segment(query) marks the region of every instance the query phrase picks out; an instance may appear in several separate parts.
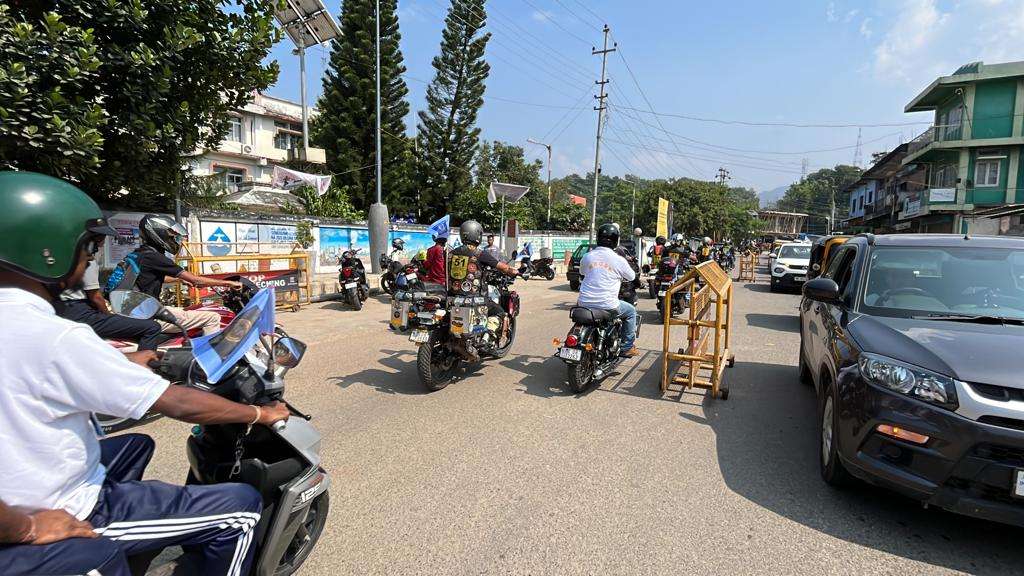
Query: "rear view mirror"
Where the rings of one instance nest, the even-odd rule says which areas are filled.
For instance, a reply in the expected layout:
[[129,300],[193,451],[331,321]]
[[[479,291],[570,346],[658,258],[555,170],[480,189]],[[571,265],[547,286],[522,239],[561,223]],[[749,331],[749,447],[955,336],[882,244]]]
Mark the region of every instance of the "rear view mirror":
[[156,298],[137,291],[120,290],[110,293],[110,300],[112,308],[117,314],[137,319],[151,319],[157,317],[163,309],[162,305]]
[[288,337],[278,338],[273,347],[274,364],[288,368],[293,368],[298,365],[306,350],[306,345],[302,342],[293,338]]
[[802,288],[802,292],[804,296],[811,300],[828,304],[837,304],[840,300],[839,286],[832,279],[819,277],[805,282]]

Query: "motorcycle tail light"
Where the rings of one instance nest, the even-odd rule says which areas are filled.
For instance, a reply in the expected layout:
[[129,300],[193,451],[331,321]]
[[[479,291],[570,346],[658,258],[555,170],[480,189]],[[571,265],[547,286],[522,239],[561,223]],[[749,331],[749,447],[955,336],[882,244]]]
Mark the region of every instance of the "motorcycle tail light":
[[566,346],[573,347],[577,346],[579,342],[577,336],[575,335],[570,335],[566,338],[565,342]]
[[342,273],[345,278],[347,278],[351,277],[352,273],[352,269],[350,268],[343,268],[343,269]]
[[436,309],[436,303],[428,302],[423,302],[422,306],[424,310],[431,311]]

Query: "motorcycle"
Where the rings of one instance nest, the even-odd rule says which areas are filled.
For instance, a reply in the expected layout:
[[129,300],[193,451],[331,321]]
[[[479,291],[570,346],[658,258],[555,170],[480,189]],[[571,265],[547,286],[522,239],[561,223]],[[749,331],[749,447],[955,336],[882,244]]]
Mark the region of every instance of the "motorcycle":
[[[260,522],[253,530],[257,553],[248,576],[289,575],[297,571],[312,551],[321,536],[328,514],[330,477],[321,466],[320,433],[308,422],[310,418],[289,405],[293,417],[270,428],[259,426],[248,429],[244,424],[194,426],[185,447],[190,465],[186,483],[192,485],[208,485],[227,482],[242,482],[253,486],[264,498]],[[155,371],[172,382],[210,392],[240,403],[261,405],[284,400],[284,376],[302,360],[306,345],[276,330],[274,334],[259,334],[260,319],[266,314],[272,314],[274,304],[272,291],[267,298],[255,298],[252,306],[247,305],[223,331],[210,342],[216,356],[210,373],[220,377],[212,379],[188,346],[167,350]],[[119,296],[114,310],[127,316],[171,321],[174,317],[155,299],[136,291]],[[144,574],[161,550],[130,557],[133,574]]]
[[[620,351],[622,322],[617,310],[594,310],[574,305],[570,310],[570,319],[574,322],[564,341],[555,340],[554,344],[559,348],[556,354],[567,366],[569,388],[576,393],[581,393],[609,373],[612,368],[622,360],[619,356]],[[636,336],[638,339],[643,318],[637,314]]]
[[403,252],[405,247],[403,238],[394,238],[391,243],[392,250],[389,254],[381,253],[379,257],[379,266],[381,271],[380,286],[382,291],[392,296],[397,289],[396,280],[403,271],[404,266],[395,259],[396,254]]
[[542,257],[532,262],[533,274],[549,281],[555,279],[555,271],[553,265],[554,259],[550,257]]
[[339,258],[339,274],[338,281],[346,295],[346,300],[356,311],[361,310],[362,304],[369,296],[369,290],[364,267],[361,260],[357,255],[360,249],[344,251]]
[[640,270],[636,260],[631,253],[620,248],[615,251],[626,259],[635,274],[634,279],[630,281],[623,281],[620,287],[619,294],[619,299],[630,303],[635,306],[638,301],[638,291],[642,286],[640,279]]
[[[655,276],[651,282],[656,288],[656,305],[659,313],[663,313],[665,295],[670,286],[675,282],[677,278],[688,271],[690,262],[686,256],[677,253],[673,253],[662,258]],[[672,314],[680,313],[685,307],[683,293],[676,293],[672,302]]]
[[[503,358],[509,351],[516,337],[516,319],[520,310],[520,296],[510,288],[516,278],[492,271],[485,279],[488,287],[488,295],[460,295],[424,294],[415,300],[417,308],[417,326],[409,336],[409,340],[418,345],[417,368],[420,380],[429,391],[441,390],[449,384],[463,361],[479,361],[482,357]],[[488,317],[487,300],[499,305],[505,313],[505,326],[500,325],[500,318]]]

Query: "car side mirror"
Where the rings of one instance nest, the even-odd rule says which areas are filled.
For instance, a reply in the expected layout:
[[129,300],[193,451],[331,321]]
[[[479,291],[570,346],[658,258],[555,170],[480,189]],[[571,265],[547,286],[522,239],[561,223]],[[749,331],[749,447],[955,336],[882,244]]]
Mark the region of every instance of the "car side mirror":
[[806,281],[802,288],[803,295],[809,299],[818,302],[829,304],[838,304],[840,301],[840,295],[839,288],[836,282],[831,279],[821,277]]

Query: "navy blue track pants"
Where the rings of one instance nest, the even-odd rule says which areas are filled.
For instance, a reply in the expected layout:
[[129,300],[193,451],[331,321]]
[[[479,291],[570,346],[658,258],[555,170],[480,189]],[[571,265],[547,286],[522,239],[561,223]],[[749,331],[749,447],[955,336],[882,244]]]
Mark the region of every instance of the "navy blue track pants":
[[246,484],[222,484],[207,486],[176,486],[157,481],[140,481],[153,452],[154,444],[150,437],[139,434],[127,434],[101,440],[102,461],[107,470],[107,476],[96,506],[88,520],[102,537],[95,539],[71,539],[49,545],[35,546],[28,545],[0,546],[0,572],[9,576],[64,576],[77,575],[100,576],[129,576],[126,557],[151,550],[178,545],[194,558],[203,575],[241,576],[248,573],[254,552],[252,541],[262,506],[258,492]]

